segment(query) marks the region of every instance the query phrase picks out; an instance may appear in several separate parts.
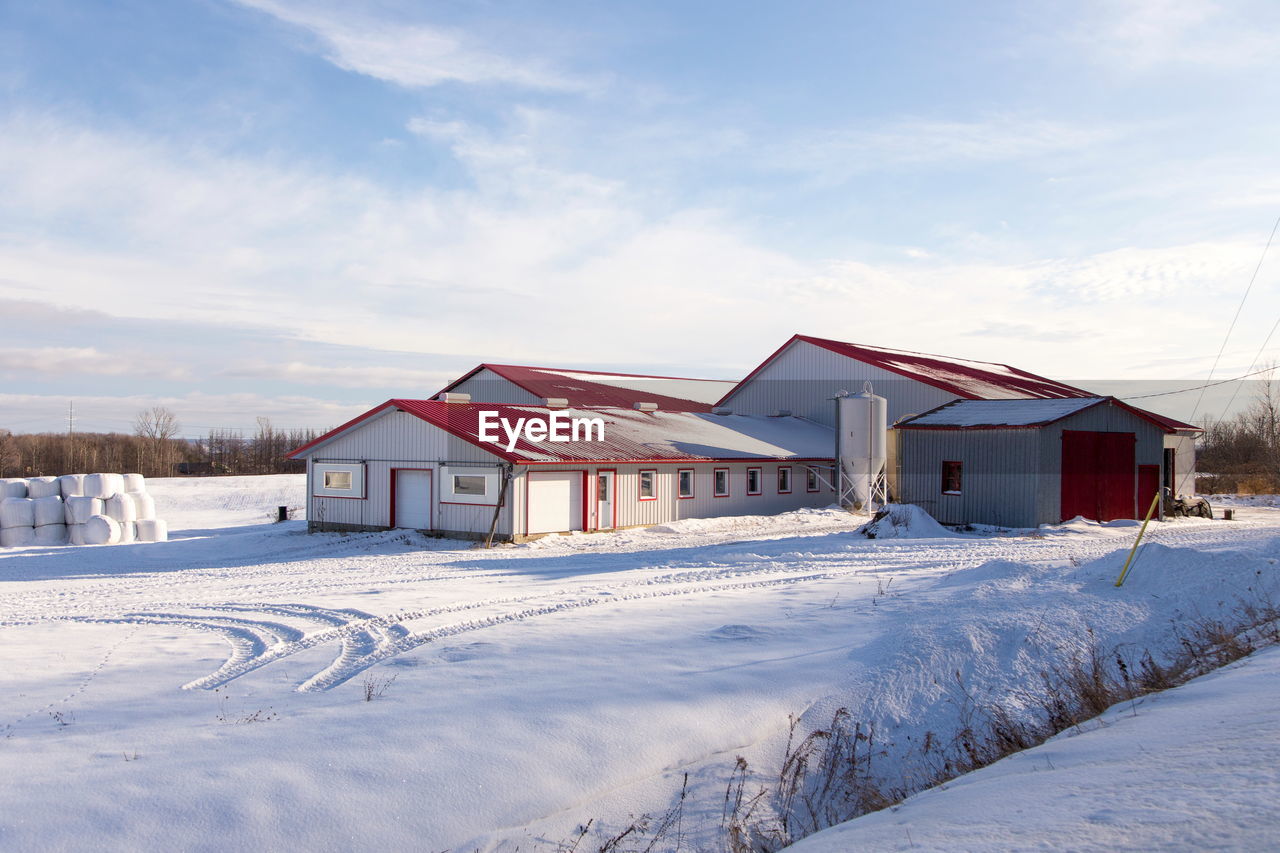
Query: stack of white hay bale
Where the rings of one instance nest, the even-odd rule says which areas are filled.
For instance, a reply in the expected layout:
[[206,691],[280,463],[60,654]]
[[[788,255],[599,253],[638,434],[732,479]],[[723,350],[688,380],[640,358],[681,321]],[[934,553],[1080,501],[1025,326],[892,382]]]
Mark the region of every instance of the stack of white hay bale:
[[0,479],[0,545],[8,547],[67,544],[90,545],[167,541],[167,524],[155,517],[155,501],[146,491],[144,478],[138,474],[98,473],[24,479]]

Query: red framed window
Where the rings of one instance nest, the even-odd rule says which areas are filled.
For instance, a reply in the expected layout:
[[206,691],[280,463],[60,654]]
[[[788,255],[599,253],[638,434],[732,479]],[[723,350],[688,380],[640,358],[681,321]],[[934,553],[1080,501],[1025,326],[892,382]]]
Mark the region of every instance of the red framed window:
[[806,472],[806,491],[812,493],[820,491],[820,481],[817,469],[811,466],[807,466],[805,470]]
[[791,466],[779,466],[777,470],[777,494],[790,494],[792,491],[792,470]]
[[715,497],[726,497],[730,496],[730,491],[729,468],[715,468],[713,471],[713,493]]
[[694,469],[679,469],[677,472],[677,493],[678,499],[690,499],[694,498]]
[[758,495],[762,494],[762,469],[757,467],[746,469],[746,495]]
[[656,491],[656,470],[642,470],[638,472],[638,499],[642,501],[647,500],[654,500],[657,498]]
[[962,461],[942,461],[942,475],[941,490],[944,495],[960,495],[962,491]]

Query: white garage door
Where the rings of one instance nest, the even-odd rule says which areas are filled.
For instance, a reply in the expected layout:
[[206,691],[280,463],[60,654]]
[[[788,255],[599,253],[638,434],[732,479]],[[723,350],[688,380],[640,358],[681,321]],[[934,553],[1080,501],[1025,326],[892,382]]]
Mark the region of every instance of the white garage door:
[[528,534],[549,533],[583,529],[582,522],[582,472],[531,472],[528,476]]
[[393,527],[426,530],[431,528],[431,471],[423,470],[396,470],[394,474],[395,480],[395,499]]

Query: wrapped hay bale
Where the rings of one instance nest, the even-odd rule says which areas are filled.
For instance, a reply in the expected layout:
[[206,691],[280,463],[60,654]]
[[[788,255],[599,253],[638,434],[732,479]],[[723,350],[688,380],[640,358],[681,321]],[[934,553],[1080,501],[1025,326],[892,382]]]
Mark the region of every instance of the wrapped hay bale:
[[69,522],[73,524],[86,524],[92,516],[104,514],[104,502],[100,499],[87,496],[70,497],[65,503]]
[[6,478],[0,480],[0,499],[12,497],[19,498],[25,498],[27,495],[27,480],[20,478]]
[[34,527],[34,502],[24,497],[7,497],[0,501],[0,528],[11,528]]
[[69,545],[82,545],[86,544],[83,537],[84,524],[66,524]]
[[123,486],[122,491],[127,492],[146,492],[145,480],[143,475],[135,473],[127,473],[122,475],[123,481]]
[[149,520],[155,518],[155,502],[153,497],[144,492],[128,492],[127,495],[133,502],[135,509],[135,520]]
[[85,496],[104,499],[123,491],[123,478],[120,474],[110,473],[97,473],[85,475],[83,487]]
[[135,542],[137,538],[136,531],[136,523],[132,521],[119,522],[120,533],[119,544],[129,544]]
[[105,515],[98,514],[90,517],[83,527],[82,537],[85,545],[98,545],[115,544],[120,540],[120,525],[113,519]]
[[132,522],[136,520],[137,514],[135,503],[131,497],[124,493],[118,493],[105,500],[103,513],[119,523]]
[[43,497],[32,499],[34,523],[37,527],[42,526],[65,523],[65,509],[61,497],[55,494]]
[[36,544],[43,545],[64,545],[68,543],[68,528],[66,524],[58,523],[38,526],[34,528],[34,536]]
[[138,541],[145,542],[163,542],[168,540],[166,521],[157,519],[140,519],[136,523]]
[[35,529],[31,527],[7,527],[0,529],[0,546],[7,547],[23,547],[35,544]]
[[31,478],[27,480],[27,497],[33,499],[37,499],[61,494],[57,477],[38,477],[36,478]]
[[61,495],[65,501],[67,498],[80,496],[84,495],[83,486],[85,475],[81,474],[71,474],[62,476],[58,478]]

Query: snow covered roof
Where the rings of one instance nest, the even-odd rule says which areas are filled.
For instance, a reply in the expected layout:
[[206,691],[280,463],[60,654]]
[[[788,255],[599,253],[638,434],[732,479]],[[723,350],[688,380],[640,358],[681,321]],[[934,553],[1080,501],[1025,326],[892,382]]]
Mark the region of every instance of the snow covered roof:
[[[628,408],[578,408],[556,409],[487,403],[449,403],[433,400],[392,399],[289,454],[293,458],[304,457],[325,443],[370,418],[394,410],[405,411],[503,459],[518,464],[541,464],[571,462],[648,462],[776,460],[829,460],[833,457],[834,434],[831,428],[800,418],[661,411],[643,412]],[[604,441],[530,442],[521,437],[508,452],[505,437],[498,444],[480,440],[480,412],[493,412],[513,425],[520,419],[560,417],[604,420]]]
[[939,407],[897,424],[897,429],[975,429],[1030,428],[1043,426],[1098,405],[1109,404],[1125,410],[1158,426],[1166,432],[1177,431],[1177,427],[1168,426],[1171,419],[1159,417],[1110,397],[1079,397],[1075,398],[1046,399],[1042,398],[983,400],[960,400]]
[[541,398],[565,398],[571,406],[633,408],[636,402],[655,402],[661,410],[710,412],[711,406],[736,385],[733,381],[619,373],[484,363],[480,365],[445,388],[441,393],[449,391],[486,369]]

